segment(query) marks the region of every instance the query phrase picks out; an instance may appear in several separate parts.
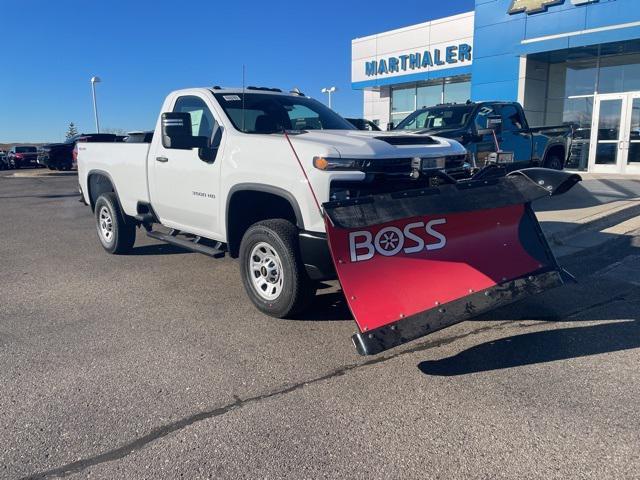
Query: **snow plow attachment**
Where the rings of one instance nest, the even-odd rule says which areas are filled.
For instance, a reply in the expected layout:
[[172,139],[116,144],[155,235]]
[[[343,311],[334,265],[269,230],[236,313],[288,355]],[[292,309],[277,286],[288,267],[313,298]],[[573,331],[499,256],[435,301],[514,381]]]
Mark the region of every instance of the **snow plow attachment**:
[[373,355],[463,321],[481,313],[563,284],[573,278],[558,266],[530,205],[535,199],[564,193],[581,180],[579,175],[539,168],[515,171],[505,177],[487,180],[452,183],[436,187],[385,194],[323,204],[330,250],[345,297],[360,331],[351,338],[358,352],[363,355]]

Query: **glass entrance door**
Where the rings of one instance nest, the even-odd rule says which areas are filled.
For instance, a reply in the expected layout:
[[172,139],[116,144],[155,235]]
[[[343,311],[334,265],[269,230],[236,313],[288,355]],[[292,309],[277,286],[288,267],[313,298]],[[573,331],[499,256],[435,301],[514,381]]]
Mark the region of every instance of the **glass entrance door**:
[[626,149],[627,153],[623,173],[640,174],[640,93],[632,93],[628,101],[629,105],[629,135]]
[[591,146],[589,164],[589,170],[594,172],[625,173],[640,173],[640,91],[631,93],[599,95],[595,97],[593,121],[591,135]]

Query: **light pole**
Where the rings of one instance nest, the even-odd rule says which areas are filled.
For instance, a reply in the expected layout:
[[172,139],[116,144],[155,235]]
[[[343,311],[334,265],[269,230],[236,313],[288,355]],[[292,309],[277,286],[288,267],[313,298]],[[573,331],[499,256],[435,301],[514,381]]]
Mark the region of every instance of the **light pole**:
[[324,93],[328,94],[328,104],[329,108],[332,108],[331,95],[338,89],[334,86],[327,88],[322,88],[321,92]]
[[96,97],[95,84],[101,82],[100,78],[94,75],[91,79],[93,102],[95,121],[96,129],[96,133],[100,133],[98,114],[97,107]]

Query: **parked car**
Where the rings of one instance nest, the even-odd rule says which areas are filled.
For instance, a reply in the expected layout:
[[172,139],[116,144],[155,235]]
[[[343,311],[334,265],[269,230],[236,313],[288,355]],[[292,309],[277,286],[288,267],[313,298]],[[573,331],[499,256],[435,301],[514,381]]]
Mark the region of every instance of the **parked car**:
[[373,122],[369,120],[365,119],[357,118],[346,118],[346,120],[360,130],[377,131],[381,131],[381,128]]
[[38,163],[49,168],[51,170],[71,170],[73,167],[73,154],[74,148],[77,142],[116,142],[118,137],[114,134],[93,134],[79,134],[68,139],[63,143],[56,143],[44,145],[39,151],[38,158]]
[[4,170],[8,169],[7,156],[6,152],[4,151],[0,151],[0,170]]
[[18,169],[27,166],[37,167],[38,165],[37,161],[38,151],[37,146],[22,146],[18,145],[12,147],[7,154],[7,162],[10,168]]
[[[530,127],[521,105],[516,102],[506,102],[490,101],[488,102],[468,102],[464,104],[443,104],[417,110],[399,123],[393,130],[418,133],[454,139],[464,145],[471,154],[471,173],[485,166],[495,158],[495,151],[511,152],[509,165],[501,165],[505,171],[537,166],[559,170],[563,169],[570,151],[573,129],[571,125],[565,125],[542,127]],[[462,177],[470,173],[463,169],[453,175]]]

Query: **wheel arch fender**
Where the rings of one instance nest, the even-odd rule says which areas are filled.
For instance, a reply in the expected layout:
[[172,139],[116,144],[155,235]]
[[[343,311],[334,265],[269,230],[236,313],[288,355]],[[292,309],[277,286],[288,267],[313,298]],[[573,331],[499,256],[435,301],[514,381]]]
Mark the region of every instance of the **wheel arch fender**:
[[95,204],[97,200],[102,193],[110,192],[110,191],[114,192],[121,212],[123,212],[118,192],[112,177],[109,173],[103,170],[93,169],[87,173],[87,191],[92,211],[95,211]]
[[286,205],[290,208],[291,218],[286,218],[292,220],[299,230],[304,230],[304,221],[300,207],[295,197],[287,190],[267,184],[251,183],[243,183],[235,185],[230,189],[226,199],[225,212],[225,222],[228,251],[232,257],[236,257],[239,251],[239,245],[243,234],[249,226],[257,221],[273,218],[283,218],[278,215],[272,217],[267,214],[254,214],[253,216],[243,217],[243,221],[235,221],[233,210],[239,208],[237,203],[241,196],[255,197],[278,199],[283,203],[279,206]]
[[544,164],[552,153],[560,152],[563,161],[563,165],[566,160],[567,151],[567,147],[565,143],[557,140],[556,141],[552,141],[547,144],[545,148],[544,152],[542,156],[542,164]]

